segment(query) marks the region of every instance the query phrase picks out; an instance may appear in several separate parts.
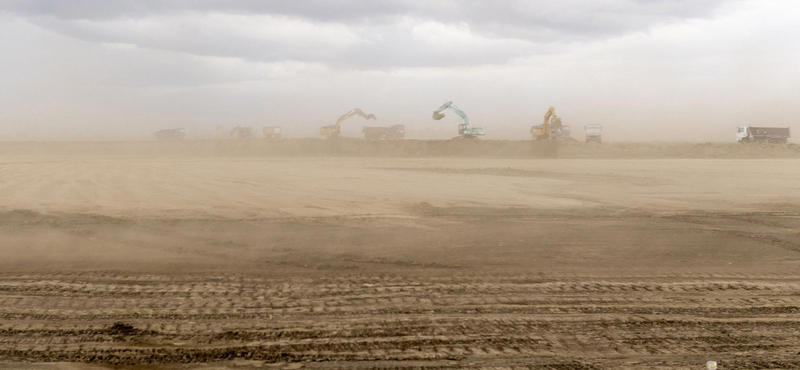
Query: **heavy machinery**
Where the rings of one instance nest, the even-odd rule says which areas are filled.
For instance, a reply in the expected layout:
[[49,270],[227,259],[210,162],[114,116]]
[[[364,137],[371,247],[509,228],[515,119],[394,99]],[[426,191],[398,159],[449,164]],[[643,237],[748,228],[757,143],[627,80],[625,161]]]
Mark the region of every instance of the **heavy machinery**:
[[[568,125],[561,125],[560,129],[554,130],[554,135],[555,133],[556,140],[563,141],[577,141],[571,137],[571,127]],[[560,123],[560,119],[559,117],[559,121]]]
[[231,130],[229,136],[233,138],[244,139],[250,138],[253,137],[253,128],[251,127],[237,126]]
[[375,114],[366,114],[358,108],[354,108],[354,109],[346,113],[338,118],[334,125],[324,126],[320,128],[320,135],[324,136],[328,138],[335,138],[340,137],[340,126],[342,122],[356,115],[360,116],[367,120],[372,119],[376,120]]
[[182,140],[186,137],[186,132],[184,128],[174,128],[172,129],[165,129],[158,131],[153,134],[158,140],[171,141],[175,141]]
[[601,143],[602,125],[584,125],[585,135],[586,137],[584,142],[588,143],[592,142]]
[[533,126],[530,131],[534,139],[538,141],[547,140],[557,140],[558,138],[557,134],[562,130],[563,126],[560,118],[555,115],[555,109],[551,106],[546,113],[542,124],[540,125]]
[[452,101],[448,101],[435,111],[433,113],[433,120],[439,120],[446,116],[440,112],[450,109],[462,118],[462,123],[458,127],[459,137],[454,139],[475,139],[479,136],[485,135],[485,131],[483,128],[475,127],[470,127],[469,121],[466,113],[461,110],[452,103]]
[[281,139],[282,137],[281,127],[263,127],[262,131],[265,138],[270,139]]
[[534,138],[538,140],[543,140],[566,141],[577,141],[571,137],[571,127],[568,125],[563,125],[556,129],[554,125],[551,125],[551,134],[549,139],[539,138],[538,133],[542,131],[544,125],[536,125],[531,128],[531,132]]
[[759,143],[768,143],[783,144],[788,143],[788,139],[790,138],[790,127],[765,127],[743,126],[738,126],[737,141],[740,143],[748,143],[752,142]]
[[366,139],[374,139],[378,140],[381,139],[392,140],[401,139],[404,137],[405,129],[405,125],[393,125],[388,127],[370,127],[366,126],[362,128],[362,133],[364,133]]

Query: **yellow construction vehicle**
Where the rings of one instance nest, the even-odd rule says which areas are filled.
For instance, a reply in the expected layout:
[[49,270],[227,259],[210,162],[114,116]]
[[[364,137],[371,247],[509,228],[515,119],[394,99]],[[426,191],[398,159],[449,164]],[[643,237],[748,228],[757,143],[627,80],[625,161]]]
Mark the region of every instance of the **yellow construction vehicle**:
[[334,125],[324,126],[320,128],[320,135],[324,136],[328,138],[335,138],[340,137],[340,126],[342,122],[356,115],[362,116],[365,119],[376,119],[375,114],[366,114],[358,108],[354,108],[354,109],[339,117]]
[[551,106],[544,116],[543,124],[539,125],[533,126],[530,131],[536,141],[546,140],[555,140],[556,138],[555,132],[560,130],[562,125],[561,119],[556,116],[554,107]]

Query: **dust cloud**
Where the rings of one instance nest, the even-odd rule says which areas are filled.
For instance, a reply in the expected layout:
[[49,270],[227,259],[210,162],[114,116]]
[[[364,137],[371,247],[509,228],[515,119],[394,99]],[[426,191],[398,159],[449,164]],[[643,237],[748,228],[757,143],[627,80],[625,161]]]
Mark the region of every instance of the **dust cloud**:
[[[190,363],[212,363],[219,367],[306,366],[322,363],[447,367],[494,363],[578,367],[590,364],[626,369],[652,363],[682,364],[713,355],[744,368],[757,368],[766,358],[793,367],[793,360],[773,359],[796,345],[800,328],[784,318],[796,305],[799,217],[800,149],[796,145],[738,144],[588,144],[579,142],[319,139],[250,140],[4,143],[0,148],[0,185],[3,195],[0,223],[2,344],[0,362],[31,369],[65,368],[49,362],[90,363],[177,368]],[[639,359],[634,367],[619,362],[621,351]],[[729,353],[720,357],[719,342],[730,341]],[[770,350],[749,353],[750,345],[768,345]]]
[[[0,2],[0,29],[3,66],[0,70],[0,364],[0,368],[39,370],[155,369],[571,369],[699,369],[714,360],[721,369],[800,368],[800,147],[790,133],[797,128],[796,7],[761,1],[672,1],[571,3],[538,1],[470,2],[449,8],[437,2],[387,0],[365,7],[357,2],[138,2],[75,1],[66,7],[46,2]],[[554,106],[558,120],[545,113]]]

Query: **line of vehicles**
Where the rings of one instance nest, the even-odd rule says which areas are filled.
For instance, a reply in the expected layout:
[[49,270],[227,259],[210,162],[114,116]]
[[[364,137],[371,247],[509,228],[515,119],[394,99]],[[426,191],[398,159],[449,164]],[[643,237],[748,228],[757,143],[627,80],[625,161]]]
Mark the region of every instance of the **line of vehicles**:
[[[564,125],[560,117],[556,115],[555,108],[551,106],[545,114],[542,123],[531,127],[530,132],[535,141],[576,141],[571,135],[571,129],[569,125]],[[790,127],[771,127],[739,126],[736,137],[738,143],[763,143],[786,144],[790,136]],[[432,118],[438,121],[445,117],[444,111],[450,110],[461,118],[461,122],[458,126],[458,136],[453,140],[474,140],[486,134],[485,128],[471,126],[467,114],[449,100],[433,112]],[[377,126],[366,126],[361,130],[367,140],[396,140],[403,139],[405,135],[405,125],[392,125],[387,127]],[[352,117],[359,116],[366,120],[378,120],[374,114],[368,114],[357,107],[340,116],[333,125],[327,125],[320,128],[319,134],[329,139],[335,139],[341,137],[341,124]],[[602,136],[603,126],[595,124],[584,125],[585,143],[602,143]],[[182,128],[159,130],[153,135],[160,140],[181,140],[185,138],[187,132]],[[252,127],[238,126],[230,131],[229,137],[240,139],[255,138],[256,134]],[[269,126],[262,129],[262,136],[267,139],[282,139],[281,127],[275,126]]]

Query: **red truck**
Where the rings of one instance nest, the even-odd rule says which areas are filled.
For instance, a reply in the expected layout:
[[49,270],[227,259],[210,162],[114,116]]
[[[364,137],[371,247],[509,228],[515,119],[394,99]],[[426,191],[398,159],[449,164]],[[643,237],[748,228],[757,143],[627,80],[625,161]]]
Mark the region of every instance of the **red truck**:
[[404,137],[405,129],[405,125],[393,125],[388,127],[363,127],[362,132],[365,136],[366,139],[372,139],[377,140],[381,139],[392,140],[401,139]]

